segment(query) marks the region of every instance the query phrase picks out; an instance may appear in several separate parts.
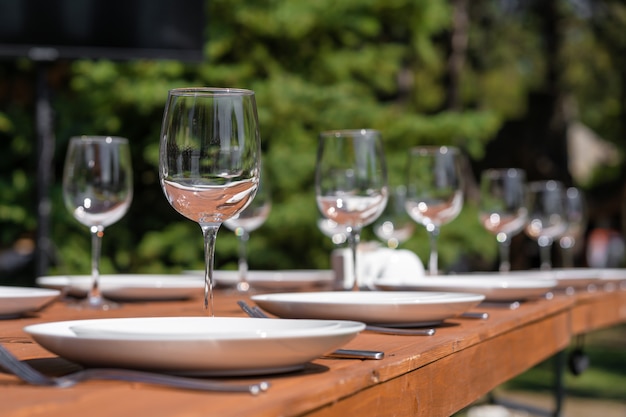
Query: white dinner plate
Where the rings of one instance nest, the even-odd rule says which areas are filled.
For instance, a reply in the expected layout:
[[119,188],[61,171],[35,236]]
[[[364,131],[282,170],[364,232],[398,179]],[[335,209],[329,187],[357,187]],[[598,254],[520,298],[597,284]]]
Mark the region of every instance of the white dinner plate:
[[598,268],[600,284],[602,285],[605,290],[612,291],[617,289],[626,290],[626,268]]
[[37,311],[52,301],[60,295],[60,291],[51,289],[32,288],[24,287],[0,286],[0,318],[5,318],[18,316],[30,312]]
[[[250,270],[248,274],[247,280],[252,287],[266,289],[278,289],[282,290],[295,289],[303,287],[323,286],[332,284],[335,276],[333,270],[277,270],[273,271],[269,270]],[[239,272],[232,270],[214,270],[214,281],[216,285],[231,286],[235,286],[239,280]],[[204,277],[204,271],[187,271],[184,273],[196,276]]]
[[390,326],[423,326],[440,324],[446,319],[457,316],[480,303],[486,297],[476,294],[441,292],[396,292],[374,291],[339,291],[335,292],[316,292],[282,293],[259,295],[255,295],[251,297],[259,306],[267,311],[280,317],[291,318],[355,320],[371,324],[382,324]]
[[[125,274],[117,274],[115,275],[101,275],[99,283],[103,296],[110,299],[129,301],[134,300],[169,300],[184,299],[201,295],[204,285],[203,280],[196,277],[184,275]],[[65,275],[63,276],[45,276],[37,278],[36,283],[42,287],[58,289],[66,292],[70,295],[78,297],[85,297],[91,285],[91,277],[86,275]]]
[[504,275],[482,274],[457,274],[459,275],[436,276],[430,276],[417,280],[406,281],[383,280],[376,282],[377,287],[384,290],[407,291],[454,291],[483,294],[486,300],[499,302],[514,301],[522,301],[543,296],[557,285],[557,280],[524,278],[520,277],[515,278]]
[[31,325],[24,328],[40,345],[54,353],[71,361],[90,366],[117,367],[154,370],[175,373],[205,375],[251,375],[291,371],[300,369],[309,361],[337,349],[355,337],[364,327],[363,323],[348,321],[262,319],[251,318],[183,317],[124,318],[64,321]]
[[529,270],[531,271],[518,270],[507,273],[520,278],[531,278],[552,280],[556,280],[556,289],[563,290],[567,292],[573,292],[577,290],[595,289],[594,285],[598,283],[599,278],[599,273],[597,269],[589,268],[582,268],[560,269],[557,268],[549,270]]

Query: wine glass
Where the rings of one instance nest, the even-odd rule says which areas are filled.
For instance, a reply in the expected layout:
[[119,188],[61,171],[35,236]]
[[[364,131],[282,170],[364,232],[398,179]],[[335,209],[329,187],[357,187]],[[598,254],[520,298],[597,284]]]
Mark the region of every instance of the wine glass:
[[331,219],[321,216],[317,221],[317,225],[319,229],[323,234],[331,239],[333,243],[337,246],[343,245],[348,239],[346,230],[345,226],[339,224]]
[[408,163],[407,192],[405,207],[409,215],[415,222],[424,226],[429,234],[430,242],[429,275],[438,275],[438,259],[437,240],[441,226],[455,219],[461,211],[463,204],[463,198],[461,168],[461,155],[458,148],[445,146],[437,147],[415,147],[410,149]]
[[116,304],[103,298],[99,288],[99,269],[101,253],[101,243],[105,227],[112,225],[125,215],[131,203],[133,195],[133,177],[131,159],[127,138],[102,136],[71,137],[65,161],[63,177],[63,195],[65,206],[81,224],[90,228],[92,244],[91,273],[92,281],[85,301],[77,304],[81,307],[106,310],[116,307]]
[[269,184],[269,180],[262,170],[261,176],[259,180],[259,186],[255,197],[245,209],[224,222],[224,226],[234,232],[239,242],[239,258],[238,262],[239,274],[239,280],[236,287],[238,291],[244,293],[250,291],[250,285],[247,278],[248,273],[247,250],[247,243],[249,239],[249,234],[260,227],[265,222],[269,215],[271,208],[271,194]]
[[414,223],[405,209],[406,192],[406,186],[401,185],[391,188],[386,208],[374,225],[374,232],[379,239],[387,244],[387,248],[395,249],[402,243],[408,240],[414,232]]
[[164,112],[160,143],[160,156],[159,171],[161,186],[168,201],[173,208],[185,217],[200,224],[204,238],[205,268],[204,307],[213,317],[213,266],[216,235],[222,223],[243,211],[254,198],[259,184],[261,151],[255,93],[250,90],[227,88],[182,88],[170,90]]
[[315,180],[316,198],[318,207],[323,216],[346,228],[352,256],[352,290],[359,290],[359,283],[356,265],[357,249],[362,228],[374,222],[384,210],[388,197],[386,165],[380,132],[369,129],[325,131],[320,134],[317,156]]
[[561,249],[564,267],[570,268],[574,267],[574,249],[578,240],[583,236],[587,220],[587,210],[586,203],[583,192],[575,187],[570,187],[565,190],[565,209],[566,213],[567,227],[563,234],[559,238],[559,245]]
[[526,198],[526,173],[520,169],[509,168],[505,169],[488,169],[481,174],[480,186],[481,198],[479,208],[479,219],[485,229],[495,235],[499,248],[500,257],[499,272],[509,272],[511,267],[509,258],[511,238],[523,230],[528,218],[528,212]]
[[525,231],[530,238],[538,242],[540,253],[540,269],[548,270],[552,268],[551,254],[551,250],[554,239],[564,233],[567,228],[566,214],[564,200],[564,187],[560,182],[553,180],[537,181],[529,183],[528,188],[528,200],[529,216]]

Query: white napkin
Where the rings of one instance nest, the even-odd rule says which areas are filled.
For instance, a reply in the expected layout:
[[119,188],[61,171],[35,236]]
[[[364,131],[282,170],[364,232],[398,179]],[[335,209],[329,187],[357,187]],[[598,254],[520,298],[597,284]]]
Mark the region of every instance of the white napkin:
[[[359,286],[373,289],[376,282],[383,281],[389,283],[407,282],[424,277],[425,273],[424,267],[418,256],[411,251],[404,249],[391,249],[365,245],[358,248],[357,255],[357,261]],[[331,263],[340,287],[347,289],[352,288],[353,278],[352,253],[350,249],[336,249],[331,256]]]

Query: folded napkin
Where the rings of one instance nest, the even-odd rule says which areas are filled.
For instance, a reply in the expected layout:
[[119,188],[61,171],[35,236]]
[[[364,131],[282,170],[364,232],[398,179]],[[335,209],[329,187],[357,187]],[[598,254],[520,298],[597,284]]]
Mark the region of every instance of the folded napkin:
[[[373,289],[376,281],[401,282],[410,281],[424,277],[425,273],[424,267],[418,256],[411,251],[404,249],[393,249],[378,247],[371,244],[359,245],[357,253],[357,262],[359,287]],[[331,264],[336,276],[337,288],[350,289],[353,283],[353,270],[352,253],[350,249],[335,249],[331,255]]]

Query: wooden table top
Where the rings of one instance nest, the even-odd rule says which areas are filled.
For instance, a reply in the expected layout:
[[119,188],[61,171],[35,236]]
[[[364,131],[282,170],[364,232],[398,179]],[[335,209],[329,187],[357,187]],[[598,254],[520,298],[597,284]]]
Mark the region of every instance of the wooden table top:
[[[183,417],[206,416],[366,416],[405,415],[434,417],[448,416],[470,404],[499,385],[567,347],[573,336],[626,321],[626,290],[606,291],[600,290],[572,295],[557,295],[553,299],[524,302],[517,310],[480,306],[477,310],[489,312],[488,320],[462,318],[450,319],[438,328],[435,336],[406,336],[377,334],[366,330],[344,347],[357,349],[380,350],[385,352],[384,360],[318,359],[306,365],[305,370],[264,378],[272,382],[271,390],[258,396],[185,391],[134,383],[111,381],[89,381],[67,389],[30,386],[0,371],[0,415],[4,417],[43,416],[170,416]],[[24,326],[37,323],[85,318],[166,316],[203,316],[202,301],[198,298],[186,301],[127,303],[118,309],[106,312],[77,310],[59,301],[32,316],[0,321],[0,342],[19,358],[50,374],[61,374],[78,369],[75,365],[43,349],[22,330]],[[217,316],[243,316],[236,302],[238,295],[219,292],[215,295]]]

